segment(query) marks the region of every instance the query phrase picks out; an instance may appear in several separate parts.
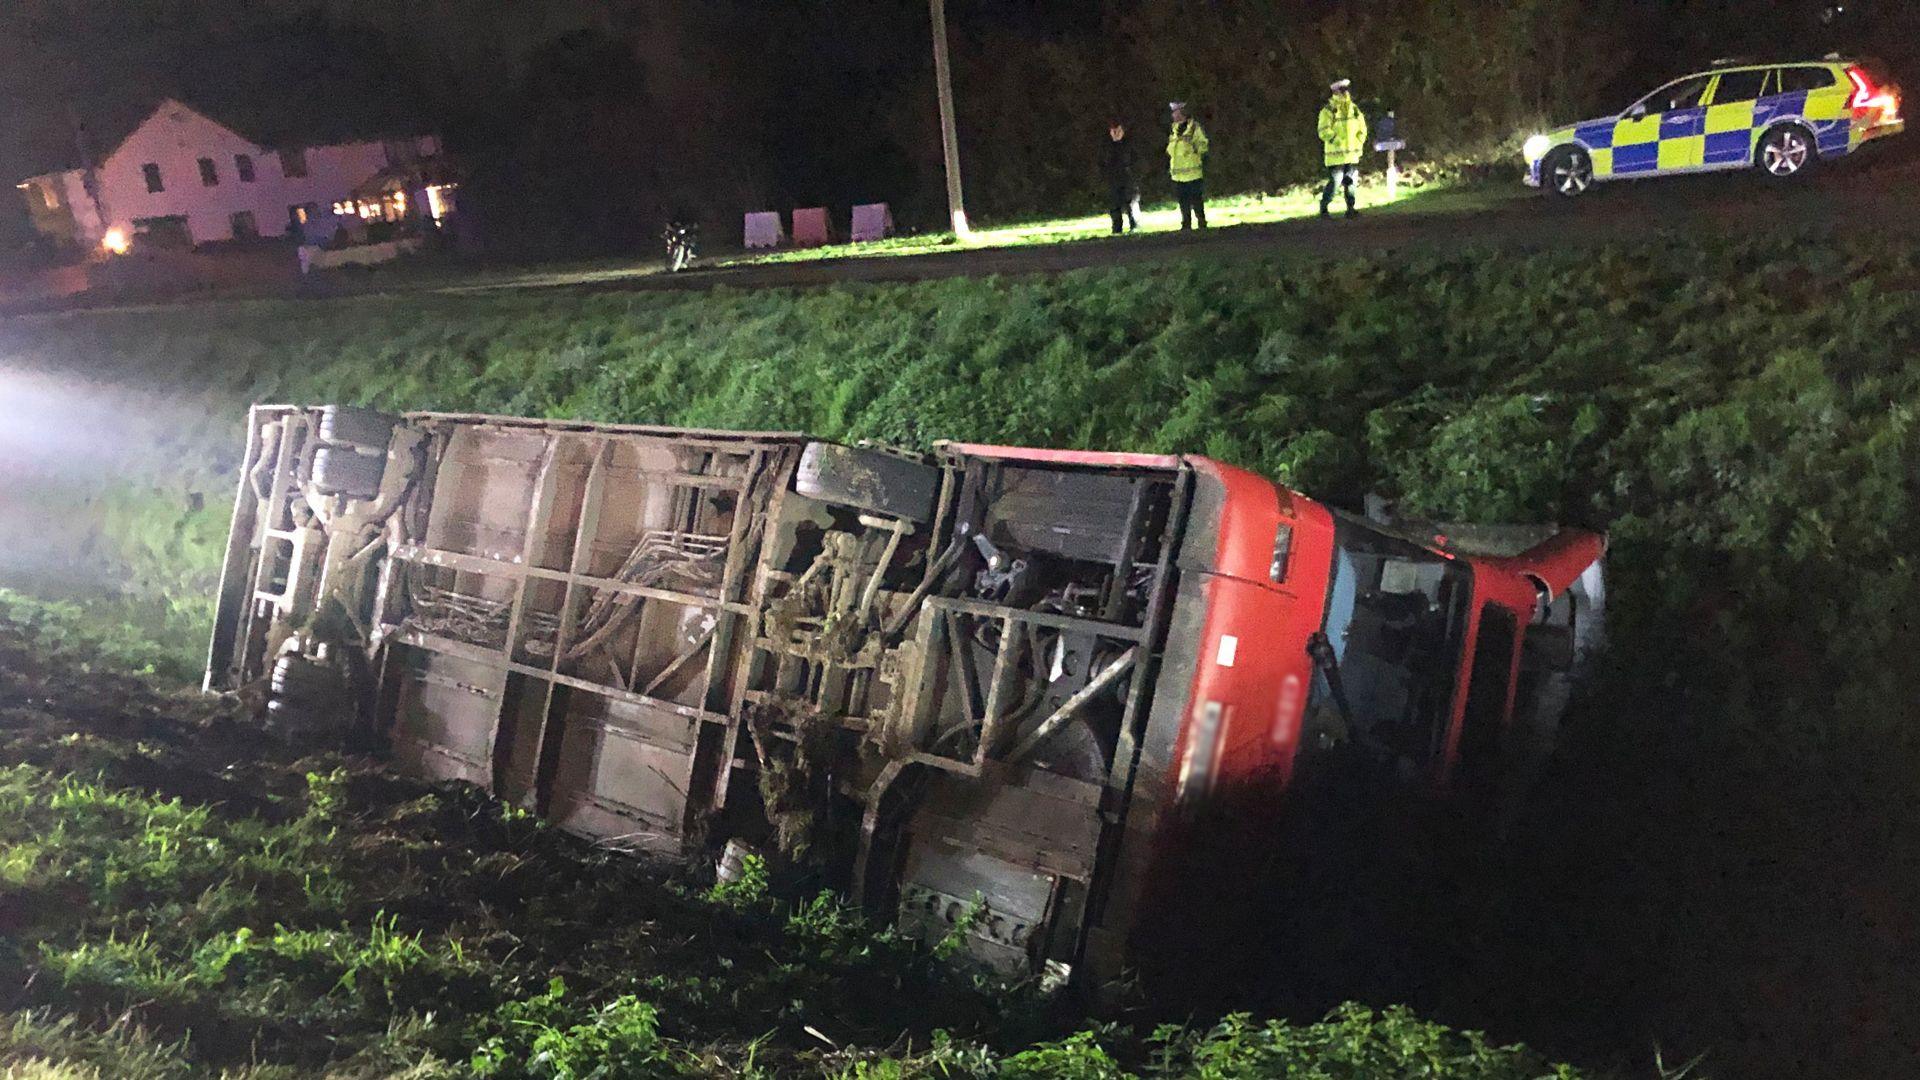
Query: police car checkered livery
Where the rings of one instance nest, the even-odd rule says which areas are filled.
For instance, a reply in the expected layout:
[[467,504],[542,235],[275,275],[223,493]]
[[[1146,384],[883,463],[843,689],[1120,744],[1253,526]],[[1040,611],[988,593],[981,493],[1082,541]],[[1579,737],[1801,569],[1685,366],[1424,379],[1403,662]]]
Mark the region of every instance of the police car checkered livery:
[[1724,67],[1675,80],[1632,105],[1621,114],[1565,127],[1527,141],[1528,183],[1564,197],[1582,194],[1599,181],[1754,167],[1781,178],[1799,175],[1817,160],[1846,156],[1868,141],[1904,130],[1898,92],[1878,85],[1862,66],[1840,61]]

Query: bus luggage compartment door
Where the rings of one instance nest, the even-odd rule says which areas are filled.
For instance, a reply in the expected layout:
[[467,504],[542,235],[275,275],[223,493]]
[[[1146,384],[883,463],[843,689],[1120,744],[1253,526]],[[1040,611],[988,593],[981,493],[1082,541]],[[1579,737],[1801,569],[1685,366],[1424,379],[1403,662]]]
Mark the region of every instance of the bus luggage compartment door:
[[979,779],[943,774],[933,779],[911,820],[899,885],[900,928],[923,941],[939,942],[958,931],[965,953],[998,973],[1018,977],[1037,972],[1050,960],[1071,964],[1077,949],[1082,915],[1100,841],[1099,785],[1036,768],[990,766]]

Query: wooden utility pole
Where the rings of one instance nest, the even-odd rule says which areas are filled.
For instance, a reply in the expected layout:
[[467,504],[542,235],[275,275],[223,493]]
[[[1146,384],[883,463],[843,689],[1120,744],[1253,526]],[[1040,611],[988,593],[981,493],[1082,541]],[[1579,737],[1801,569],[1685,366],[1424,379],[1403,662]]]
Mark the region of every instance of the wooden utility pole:
[[970,233],[965,212],[955,115],[944,0],[929,0],[932,25],[935,68],[943,142],[947,190],[953,231],[957,238],[965,239]]

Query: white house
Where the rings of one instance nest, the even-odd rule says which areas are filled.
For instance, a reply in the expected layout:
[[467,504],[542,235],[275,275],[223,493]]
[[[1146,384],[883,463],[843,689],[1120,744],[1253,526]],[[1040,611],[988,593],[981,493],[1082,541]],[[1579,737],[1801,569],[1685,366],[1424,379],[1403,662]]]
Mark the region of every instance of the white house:
[[294,228],[331,234],[334,213],[355,213],[354,190],[384,172],[439,154],[434,136],[276,149],[256,144],[182,103],[170,99],[163,102],[90,173],[82,168],[33,177],[20,184],[37,227],[44,233],[86,248],[124,249],[130,237],[142,234],[183,245],[284,235]]

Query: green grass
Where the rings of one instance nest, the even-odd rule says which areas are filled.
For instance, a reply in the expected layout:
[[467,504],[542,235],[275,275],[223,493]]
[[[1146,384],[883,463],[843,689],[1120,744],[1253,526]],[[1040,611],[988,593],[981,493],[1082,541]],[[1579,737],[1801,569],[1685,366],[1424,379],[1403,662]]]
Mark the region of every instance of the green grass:
[[[1100,214],[1043,218],[976,226],[963,242],[948,231],[895,236],[885,240],[750,252],[712,236],[701,266],[734,267],[1012,249],[1112,239],[1110,218]],[[659,259],[651,254],[642,259],[607,257],[517,269],[500,268],[477,270],[456,264],[426,263],[362,273],[352,281],[367,287],[428,288],[459,294],[528,288],[605,286],[662,272]],[[1367,214],[1435,214],[1485,211],[1530,194],[1517,183],[1463,183],[1452,169],[1427,166],[1410,173],[1395,197],[1390,198],[1382,175],[1367,175],[1358,189],[1358,206]],[[1209,225],[1214,228],[1272,224],[1309,218],[1318,213],[1318,187],[1306,185],[1278,192],[1218,196],[1208,199]],[[1178,205],[1161,201],[1144,205],[1139,216],[1141,235],[1179,229]]]
[[[974,228],[963,242],[950,232],[905,236],[863,243],[844,243],[722,258],[720,265],[735,266],[816,261],[825,259],[914,255],[944,251],[1008,249],[1111,238],[1111,221],[1106,214],[1056,218]],[[1410,184],[1390,200],[1383,180],[1371,176],[1358,189],[1357,203],[1362,212],[1425,213],[1485,207],[1524,194],[1524,188],[1510,191],[1488,188],[1460,189],[1444,182],[1417,187]],[[1301,188],[1275,194],[1235,195],[1207,200],[1209,226],[1217,228],[1278,223],[1314,217],[1318,212],[1318,191]],[[1170,201],[1143,205],[1139,215],[1140,231],[1146,233],[1178,230],[1180,223],[1178,206]]]

